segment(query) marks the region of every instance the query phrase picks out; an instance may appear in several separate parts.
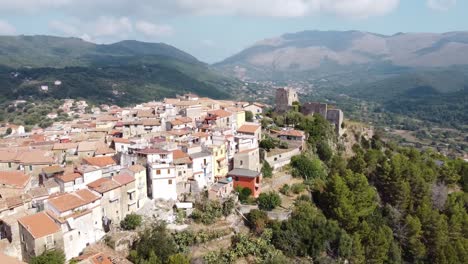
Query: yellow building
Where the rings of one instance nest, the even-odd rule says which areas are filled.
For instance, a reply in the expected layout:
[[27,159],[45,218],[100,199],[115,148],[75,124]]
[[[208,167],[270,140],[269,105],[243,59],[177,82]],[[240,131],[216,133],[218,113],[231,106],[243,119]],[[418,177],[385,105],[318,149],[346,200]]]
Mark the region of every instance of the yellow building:
[[246,121],[245,112],[244,110],[240,110],[236,112],[236,128],[240,128],[241,126],[245,124]]
[[217,179],[222,178],[226,176],[229,170],[228,166],[227,151],[226,146],[227,145],[223,144],[215,145],[215,144],[208,147],[209,148],[214,160],[213,165],[213,173]]

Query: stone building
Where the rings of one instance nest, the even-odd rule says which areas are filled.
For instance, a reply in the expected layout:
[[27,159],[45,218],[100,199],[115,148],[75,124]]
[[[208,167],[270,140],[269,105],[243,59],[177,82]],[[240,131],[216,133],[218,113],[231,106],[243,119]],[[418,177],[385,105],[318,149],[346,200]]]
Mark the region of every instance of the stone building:
[[301,110],[302,114],[307,115],[315,114],[319,114],[323,116],[325,118],[327,118],[327,104],[323,103],[313,102],[306,102],[301,106]]
[[285,88],[278,88],[276,91],[276,101],[275,99],[276,105],[275,110],[279,112],[284,112],[286,111],[292,106],[293,102],[299,101],[297,93],[294,89],[287,87]]
[[336,133],[341,136],[343,133],[342,125],[343,121],[343,112],[339,109],[329,109],[327,112],[327,114],[326,119],[334,125]]

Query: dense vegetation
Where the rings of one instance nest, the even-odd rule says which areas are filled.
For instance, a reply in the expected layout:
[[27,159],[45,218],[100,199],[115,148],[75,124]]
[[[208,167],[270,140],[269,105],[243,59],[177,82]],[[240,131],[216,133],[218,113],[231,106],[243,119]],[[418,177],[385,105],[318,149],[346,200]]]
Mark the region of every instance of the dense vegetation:
[[49,250],[36,257],[31,258],[30,263],[33,264],[64,264],[66,259],[65,260],[65,255],[62,251],[58,250]]
[[[76,39],[41,36],[31,37],[0,37],[0,54],[6,54],[0,60],[0,102],[8,100],[32,98],[36,100],[47,98],[83,98],[98,103],[111,103],[123,105],[159,99],[186,92],[191,92],[214,98],[230,98],[227,90],[238,84],[233,80],[219,75],[210,70],[206,64],[200,62],[190,55],[165,44],[144,43],[135,41],[125,41],[109,45],[97,45]],[[39,88],[43,85],[48,86],[48,90],[44,91]],[[60,86],[53,83],[57,80],[61,80]]]
[[[272,221],[263,210],[270,210],[272,206],[263,206],[247,215],[246,224],[252,231],[251,235],[243,237],[243,243],[257,239],[263,239],[246,251],[240,251],[235,238],[231,249],[213,253],[204,258],[209,263],[231,263],[238,258],[253,255],[258,263],[268,263],[275,249],[282,252],[277,257],[284,263],[289,258],[298,258],[319,263],[343,263],[346,259],[352,263],[466,263],[468,259],[468,164],[461,160],[453,160],[429,150],[421,152],[413,148],[400,147],[391,142],[382,141],[378,135],[368,139],[361,136],[353,147],[354,156],[346,160],[341,151],[340,142],[333,134],[327,133],[326,123],[322,122],[320,117],[301,117],[295,125],[301,127],[309,133],[309,151],[292,159],[291,167],[293,175],[304,180],[304,184],[295,187],[297,194],[307,188],[311,194],[297,197],[291,217],[285,221]],[[282,186],[281,193],[290,194],[292,186]],[[263,194],[266,205],[270,204],[272,193]],[[331,155],[318,155],[326,147]]]

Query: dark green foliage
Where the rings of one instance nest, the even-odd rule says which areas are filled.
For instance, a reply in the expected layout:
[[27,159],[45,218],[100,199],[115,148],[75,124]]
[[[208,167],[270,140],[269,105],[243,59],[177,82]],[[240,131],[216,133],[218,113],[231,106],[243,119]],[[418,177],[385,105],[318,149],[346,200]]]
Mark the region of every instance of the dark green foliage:
[[348,258],[352,253],[353,245],[352,238],[347,235],[345,231],[341,229],[336,222],[327,220],[311,203],[302,201],[295,206],[292,217],[288,220],[281,223],[272,224],[273,232],[273,244],[284,252],[287,256],[309,256],[316,257],[326,250],[331,250],[331,253],[339,258]]
[[6,131],[6,135],[10,135],[12,132],[12,131],[11,127],[8,127]]
[[259,234],[262,233],[266,226],[268,222],[268,218],[267,213],[261,210],[253,209],[255,210],[251,210],[247,217],[246,223],[249,228],[253,231]]
[[258,198],[257,201],[260,209],[269,211],[272,210],[278,206],[281,205],[281,199],[279,195],[275,192],[271,192],[267,193],[261,193]]
[[265,160],[263,163],[261,171],[263,176],[263,177],[267,178],[271,178],[273,175],[273,169],[267,161]]
[[[173,96],[178,93],[191,92],[204,96],[216,98],[226,98],[230,97],[225,89],[237,82],[213,72],[207,65],[198,61],[192,56],[165,44],[145,43],[133,41],[122,42],[109,45],[97,45],[77,40],[43,36],[33,37],[0,37],[0,53],[10,45],[5,43],[14,43],[20,47],[14,52],[7,52],[0,59],[0,71],[0,102],[20,98],[26,98],[31,96],[36,100],[48,98],[83,98],[96,103],[113,103],[121,105],[130,104]],[[46,93],[39,89],[40,85],[48,85],[49,89]],[[61,80],[62,84],[58,86],[53,85],[55,80]],[[55,53],[55,47],[65,52],[59,54]],[[12,71],[18,74],[11,75]]]
[[248,122],[253,122],[253,118],[254,116],[252,112],[250,111],[245,111],[245,120]]
[[267,137],[267,138],[260,141],[259,146],[260,148],[264,149],[269,152],[270,150],[275,148],[276,147],[276,143],[271,137]]
[[243,203],[247,202],[252,193],[252,191],[248,188],[243,188],[239,186],[239,187],[236,188],[236,192],[238,193],[239,200]]
[[292,174],[296,177],[303,177],[306,181],[316,179],[325,179],[326,173],[322,163],[317,159],[309,156],[305,154],[302,154],[297,156],[292,157],[291,161],[291,165],[293,169]]
[[284,184],[280,189],[279,191],[284,195],[289,195],[289,194],[291,190],[291,186],[287,184]]
[[142,219],[141,215],[133,214],[133,213],[125,216],[125,218],[121,221],[120,226],[125,230],[134,230],[141,225]]
[[235,203],[233,199],[231,198],[229,198],[229,199],[223,202],[222,207],[222,214],[225,216],[227,216],[231,214],[235,207]]
[[134,243],[133,249],[130,253],[129,259],[134,263],[169,263],[169,257],[175,254],[177,254],[176,250],[177,246],[173,237],[167,230],[165,224],[162,222],[156,222],[142,232],[140,234],[140,238]]
[[291,187],[291,191],[295,194],[299,194],[306,190],[306,186],[302,183],[294,183]]
[[190,259],[186,256],[182,254],[178,253],[179,254],[170,255],[167,263],[170,264],[190,264]]
[[212,200],[205,199],[195,204],[195,208],[191,216],[196,222],[199,222],[207,225],[212,224],[223,215],[223,211],[227,213],[227,210],[223,210],[223,206],[219,201],[215,200],[216,201]]
[[228,235],[232,232],[230,230],[226,230],[220,229],[222,230],[204,230],[196,232],[190,231],[191,230],[186,230],[179,232],[174,233],[173,236],[179,252],[185,253],[189,253],[190,247],[193,246],[202,244],[219,238]]
[[66,260],[65,255],[62,251],[58,250],[49,250],[51,251],[46,251],[42,254],[36,257],[32,257],[29,263],[34,264],[64,264]]
[[323,141],[320,141],[316,144],[317,154],[321,160],[325,162],[329,162],[333,155],[333,152],[329,145],[325,141],[321,140]]

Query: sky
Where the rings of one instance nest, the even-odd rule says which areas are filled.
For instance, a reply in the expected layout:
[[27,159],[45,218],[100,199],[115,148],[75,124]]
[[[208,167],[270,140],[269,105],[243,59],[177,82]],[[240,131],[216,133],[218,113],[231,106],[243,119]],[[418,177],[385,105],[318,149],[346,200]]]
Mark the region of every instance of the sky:
[[133,39],[150,42],[164,42],[183,50],[208,63],[218,62],[261,40],[304,30],[358,30],[389,35],[401,32],[443,32],[468,30],[468,0],[0,0],[0,35],[50,35],[78,37],[94,43],[111,43],[127,39]]

